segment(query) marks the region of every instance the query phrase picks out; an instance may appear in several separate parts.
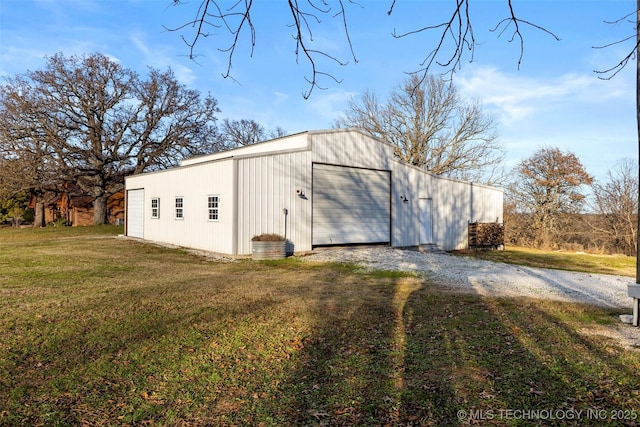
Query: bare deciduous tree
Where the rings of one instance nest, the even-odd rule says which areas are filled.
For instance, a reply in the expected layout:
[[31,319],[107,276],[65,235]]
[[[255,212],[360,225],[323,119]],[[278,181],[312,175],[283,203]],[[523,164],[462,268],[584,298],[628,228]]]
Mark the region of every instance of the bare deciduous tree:
[[220,129],[224,147],[228,149],[257,143],[269,139],[281,137],[286,135],[286,131],[279,127],[271,131],[268,130],[254,120],[245,119],[237,120],[224,119]]
[[554,240],[561,228],[562,215],[579,213],[585,201],[585,196],[581,191],[582,185],[591,185],[593,178],[585,170],[582,164],[574,154],[569,152],[563,152],[557,148],[541,148],[530,157],[521,161],[512,174],[513,181],[509,187],[509,200],[513,201],[519,213],[527,214],[526,218],[530,220],[529,226],[536,246],[541,247],[548,247],[553,246]]
[[[320,79],[324,77],[339,83],[335,76],[323,70],[321,62],[325,60],[344,66],[350,61],[338,58],[325,50],[313,47],[314,29],[326,20],[338,18],[343,29],[344,40],[349,49],[351,60],[358,63],[350,34],[347,13],[352,6],[356,13],[365,6],[352,0],[287,0],[287,7],[291,20],[296,59],[306,61],[311,69],[310,76],[306,78],[310,88],[302,95],[307,99],[316,87],[322,89]],[[241,34],[248,30],[250,37],[251,55],[256,45],[256,30],[252,16],[253,0],[201,0],[193,14],[194,18],[180,26],[168,30],[187,32],[181,35],[189,50],[189,57],[193,59],[198,56],[195,49],[201,39],[212,36],[221,37],[225,32],[228,37],[219,50],[227,54],[227,69],[224,78],[230,77],[233,60]],[[473,59],[477,44],[472,25],[471,0],[455,0],[446,19],[441,22],[427,23],[423,27],[392,33],[395,38],[409,38],[425,32],[438,33],[438,41],[435,46],[426,48],[422,61],[413,73],[419,76],[419,81],[425,80],[436,64],[444,70],[443,74],[451,75],[459,68],[467,53]],[[492,30],[500,35],[509,34],[509,42],[518,41],[520,45],[519,67],[524,53],[523,27],[529,27],[541,31],[559,40],[555,34],[543,27],[520,17],[516,14],[512,0],[504,0],[505,8],[504,16],[498,19]],[[423,14],[429,5],[416,1],[410,5],[420,9],[415,12]],[[397,0],[389,0],[387,15],[392,16]],[[172,0],[173,5],[192,5],[181,0]]]
[[[624,69],[631,60],[635,58],[636,74],[636,121],[638,145],[639,154],[640,156],[640,0],[636,0],[635,10],[621,18],[609,23],[616,24],[627,21],[634,30],[628,37],[616,41],[604,46],[600,46],[594,47],[599,49],[621,44],[629,41],[633,42],[632,47],[624,58],[617,64],[607,69],[595,71],[604,79],[610,79],[616,76],[620,71]],[[636,239],[637,244],[636,249],[636,283],[640,285],[640,240]],[[640,186],[637,196],[637,200],[638,210],[640,210]],[[640,230],[640,215],[638,215],[636,227]],[[638,176],[640,176],[640,165],[638,171]]]
[[[198,91],[190,90],[177,82],[171,70],[163,72],[151,69],[146,80],[101,54],[70,58],[59,54],[48,59],[45,69],[28,73],[8,80],[7,84],[0,88],[0,126],[4,146],[14,146],[13,157],[25,160],[32,155],[50,170],[54,170],[58,181],[76,182],[86,193],[94,198],[94,223],[100,224],[106,221],[106,203],[109,196],[122,189],[126,175],[175,165],[182,157],[213,151],[218,138],[215,124],[218,102],[211,96],[202,99]],[[45,147],[36,153],[37,147]]]
[[[36,96],[35,90],[24,77],[17,76],[8,80],[8,85],[0,87],[0,196],[8,198],[25,191],[29,192],[35,199],[33,227],[40,227],[45,225],[44,209],[46,202],[44,198],[47,193],[58,189],[60,184],[59,162],[48,135],[53,131],[41,119],[45,113],[39,109],[39,105],[32,105],[25,111],[24,99],[30,99]],[[60,135],[64,137],[64,130]]]
[[496,183],[497,176],[491,173],[502,163],[504,152],[496,136],[494,119],[483,112],[479,102],[464,100],[454,86],[432,75],[421,82],[418,76],[412,75],[392,91],[386,103],[381,103],[373,93],[367,91],[358,99],[352,99],[345,114],[333,124],[337,127],[355,127],[363,129],[371,135],[384,140],[394,145],[396,157],[408,163],[439,175],[487,183]]
[[637,198],[639,189],[637,176],[638,162],[630,157],[620,160],[613,169],[608,172],[607,179],[603,182],[596,182],[592,185],[594,204],[594,211],[598,214],[597,221],[589,221],[594,231],[606,237],[606,240],[615,252],[624,253],[631,256],[635,255],[637,247],[637,223],[638,207]]

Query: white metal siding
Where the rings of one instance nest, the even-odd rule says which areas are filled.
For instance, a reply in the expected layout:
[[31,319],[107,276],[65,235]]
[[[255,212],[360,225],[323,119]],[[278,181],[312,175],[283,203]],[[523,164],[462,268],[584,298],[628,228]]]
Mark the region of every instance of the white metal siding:
[[470,183],[438,177],[431,182],[431,188],[427,188],[426,194],[420,196],[433,198],[434,240],[442,249],[449,250],[466,249],[468,245],[468,223],[477,220],[488,222],[502,220],[502,190]]
[[[235,220],[236,221],[233,159],[138,175],[126,178],[127,188],[144,188],[144,238],[151,241],[164,242],[180,246],[224,253],[233,253]],[[219,195],[219,221],[208,221],[208,196],[212,194]],[[179,220],[175,219],[175,196],[183,196],[183,210],[184,218]],[[160,198],[160,218],[151,218],[151,198]]]
[[[395,161],[392,167],[393,174],[392,191],[393,213],[393,246],[414,246],[424,242],[420,240],[420,199],[431,199],[432,236],[430,240],[444,250],[466,249],[468,243],[467,226],[470,221],[502,222],[503,191],[497,188],[436,176],[414,167]],[[400,198],[404,194],[408,199],[405,203]]]
[[310,151],[293,152],[274,155],[238,159],[237,177],[238,199],[238,218],[237,223],[238,254],[251,254],[251,237],[264,233],[273,233],[285,235],[291,245],[289,249],[296,251],[306,251],[311,249],[310,233],[311,215],[310,184],[311,170]]
[[[311,250],[321,230],[314,230],[314,221],[320,227],[321,215],[314,211],[316,191],[312,184],[313,164],[335,165],[350,170],[387,171],[385,209],[379,209],[386,219],[365,232],[375,229],[386,236],[365,239],[390,242],[392,246],[413,246],[420,243],[420,198],[432,198],[432,241],[445,250],[465,248],[467,244],[467,225],[469,221],[502,221],[503,191],[498,189],[436,176],[394,159],[392,146],[356,130],[335,129],[324,131],[312,131],[250,147],[183,162],[183,167],[127,177],[125,186],[129,192],[144,188],[142,205],[138,208],[127,205],[128,232],[149,240],[231,254],[251,254],[250,240],[254,235],[264,233],[286,234],[296,252]],[[329,204],[342,207],[343,217],[338,221],[336,215],[330,227],[333,233],[345,226],[350,239],[342,239],[343,243],[353,243],[358,231],[353,229],[354,223],[347,223],[346,218],[354,216],[362,206],[362,190],[353,199],[360,202],[348,208],[350,200],[342,187],[334,192]],[[220,221],[208,221],[207,195],[220,194]],[[174,196],[184,196],[185,220],[174,220]],[[150,209],[152,196],[160,199],[160,218],[152,219]],[[318,191],[320,198],[327,196]],[[335,243],[341,239],[331,239]]]
[[310,134],[313,157],[313,162],[381,170],[389,170],[393,169],[394,158],[393,147],[388,144],[373,138],[361,132],[349,131],[342,129],[337,129],[332,131],[320,132]]
[[390,223],[391,219],[390,198],[390,172],[320,164],[313,164],[313,245],[347,244],[356,243],[379,243],[390,242]]
[[470,184],[472,189],[473,202],[472,207],[472,213],[470,219],[471,222],[503,222],[503,202],[504,194],[502,190],[495,188],[478,184]]
[[433,243],[433,226],[432,203],[432,199],[419,199],[419,217],[420,221],[419,234],[419,244],[429,244]]
[[277,139],[258,143],[240,147],[230,151],[224,151],[212,154],[200,156],[182,160],[179,165],[184,166],[213,161],[223,160],[229,158],[232,152],[235,158],[255,156],[263,156],[266,154],[276,154],[287,151],[294,151],[303,150],[308,148],[308,133],[305,132],[283,137]]
[[131,237],[144,238],[144,189],[127,190],[126,209],[127,214],[126,219],[126,225],[127,235]]

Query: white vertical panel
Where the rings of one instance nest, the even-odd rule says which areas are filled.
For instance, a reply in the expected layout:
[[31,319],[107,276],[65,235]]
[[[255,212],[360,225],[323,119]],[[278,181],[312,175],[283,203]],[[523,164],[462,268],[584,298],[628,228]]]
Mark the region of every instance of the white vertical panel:
[[[300,189],[310,196],[310,189],[306,183],[307,176],[310,176],[311,163],[307,163],[309,158],[307,152],[292,152],[259,157],[238,159],[238,191],[239,195],[238,216],[238,254],[251,254],[250,240],[253,236],[264,233],[286,234],[296,251],[310,250],[310,223],[307,212],[310,208],[310,199],[299,198],[295,190]],[[284,209],[288,210],[285,218]]]
[[348,244],[357,243],[379,243],[390,242],[391,213],[390,200],[390,172],[376,170],[319,164],[314,164],[312,189],[313,193],[313,214],[312,237],[314,245]]
[[391,196],[392,204],[392,246],[406,247],[407,246],[415,246],[419,244],[419,200],[422,171],[420,171],[416,168],[400,162],[392,162],[392,192]]
[[419,234],[420,238],[419,240],[419,244],[429,244],[434,243],[433,236],[433,224],[432,205],[433,199],[419,199],[419,219],[420,225]]
[[[199,164],[192,166],[172,169],[128,177],[126,181],[127,188],[145,188],[144,201],[144,239],[223,253],[232,253],[234,245],[233,238],[235,215],[235,194],[233,190],[233,159],[223,161]],[[217,194],[220,198],[219,221],[208,221],[207,198],[211,194]],[[175,196],[182,196],[184,200],[184,220],[175,220]],[[151,198],[160,198],[160,217],[156,219],[150,217],[150,208]]]
[[501,189],[475,184],[473,186],[473,214],[469,221],[474,222],[503,222],[503,199],[504,193]]
[[144,189],[134,189],[130,190],[127,190],[126,207],[126,224],[127,236],[138,238],[144,238]]
[[181,166],[193,165],[196,164],[223,160],[228,158],[232,155],[237,158],[241,157],[256,156],[263,156],[270,153],[273,154],[284,151],[292,151],[303,150],[307,147],[308,139],[308,131],[296,134],[286,136],[272,140],[249,145],[226,151],[185,159],[180,162]]
[[310,134],[312,141],[311,145],[313,149],[313,161],[319,163],[324,163],[356,167],[385,170],[391,170],[393,161],[393,149],[390,145],[375,139],[357,131],[348,131],[337,129],[338,130]]

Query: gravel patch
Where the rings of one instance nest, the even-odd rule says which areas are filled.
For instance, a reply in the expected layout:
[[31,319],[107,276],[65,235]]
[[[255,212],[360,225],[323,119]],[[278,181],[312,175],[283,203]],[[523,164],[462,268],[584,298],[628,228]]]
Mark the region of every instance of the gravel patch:
[[595,274],[526,267],[446,254],[413,251],[386,247],[349,247],[318,250],[303,259],[311,261],[326,261],[352,263],[371,269],[394,270],[415,272],[427,278],[457,290],[492,296],[522,296],[572,302],[577,302],[612,308],[632,308],[632,301],[627,295],[627,284],[634,282],[631,277]]

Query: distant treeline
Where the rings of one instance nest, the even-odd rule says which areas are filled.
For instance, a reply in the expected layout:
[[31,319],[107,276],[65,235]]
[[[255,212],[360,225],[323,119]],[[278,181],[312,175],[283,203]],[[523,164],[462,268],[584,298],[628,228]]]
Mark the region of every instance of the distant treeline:
[[633,214],[624,216],[618,215],[584,214],[566,214],[558,217],[554,231],[549,233],[543,244],[536,238],[534,218],[531,214],[516,213],[505,210],[504,225],[506,245],[531,247],[548,250],[556,250],[579,251],[590,253],[607,254],[620,254],[630,256],[636,256],[637,250],[637,215]]

